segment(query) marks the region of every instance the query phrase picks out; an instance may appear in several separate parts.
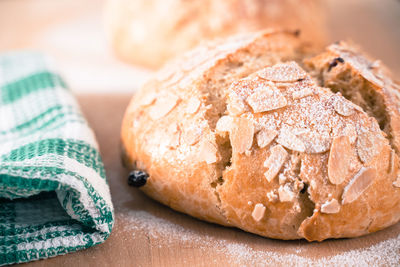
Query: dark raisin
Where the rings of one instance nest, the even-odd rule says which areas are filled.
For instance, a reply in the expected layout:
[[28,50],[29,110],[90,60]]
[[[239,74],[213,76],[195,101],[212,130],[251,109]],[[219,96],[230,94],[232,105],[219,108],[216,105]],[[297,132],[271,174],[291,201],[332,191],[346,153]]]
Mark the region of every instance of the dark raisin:
[[338,63],[344,63],[344,59],[340,57],[337,57],[333,59],[332,62],[329,63],[328,73],[333,67],[336,67]]
[[300,192],[302,194],[306,193],[306,192],[308,188],[308,184],[304,183],[304,185]]
[[135,187],[140,187],[145,185],[149,176],[146,172],[138,170],[137,170],[130,172],[128,179],[128,185]]
[[298,29],[294,31],[294,35],[297,37],[300,35],[301,31],[302,30]]

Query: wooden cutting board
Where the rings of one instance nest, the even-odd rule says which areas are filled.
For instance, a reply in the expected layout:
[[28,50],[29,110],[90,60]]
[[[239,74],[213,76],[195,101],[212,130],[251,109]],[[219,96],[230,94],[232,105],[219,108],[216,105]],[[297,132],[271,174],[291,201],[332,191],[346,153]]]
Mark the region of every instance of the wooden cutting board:
[[107,95],[82,95],[78,97],[84,113],[97,136],[104,162],[114,204],[116,221],[112,234],[105,243],[89,249],[45,260],[28,263],[28,266],[171,266],[289,266],[297,265],[342,266],[389,266],[400,265],[400,223],[387,229],[364,237],[352,239],[330,240],[319,243],[309,243],[305,241],[281,241],[264,238],[236,229],[228,228],[200,221],[189,216],[174,211],[150,199],[138,190],[127,185],[127,172],[121,166],[119,146],[119,134],[122,117],[129,100],[129,95],[105,94]]

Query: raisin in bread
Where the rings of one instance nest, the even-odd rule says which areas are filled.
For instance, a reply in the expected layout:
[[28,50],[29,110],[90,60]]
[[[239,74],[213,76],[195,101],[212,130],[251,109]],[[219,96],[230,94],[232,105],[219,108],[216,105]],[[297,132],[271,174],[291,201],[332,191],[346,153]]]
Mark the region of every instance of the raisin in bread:
[[122,145],[125,162],[128,168],[147,172],[149,177],[142,189],[147,195],[174,209],[207,221],[239,228],[263,236],[280,239],[306,239],[310,241],[363,235],[392,225],[400,219],[400,182],[398,178],[400,133],[399,128],[399,86],[391,80],[385,68],[377,61],[372,61],[353,45],[341,42],[330,46],[324,51],[315,51],[307,45],[293,32],[271,30],[250,34],[235,36],[218,43],[214,42],[197,48],[168,64],[134,96],[126,112],[122,127]]

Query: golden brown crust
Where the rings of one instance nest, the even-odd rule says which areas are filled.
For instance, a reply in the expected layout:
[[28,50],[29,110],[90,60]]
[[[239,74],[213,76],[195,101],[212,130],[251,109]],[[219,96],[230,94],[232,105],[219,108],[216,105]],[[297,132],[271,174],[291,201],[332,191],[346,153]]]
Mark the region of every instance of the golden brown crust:
[[[400,219],[400,189],[397,180],[399,166],[396,125],[398,108],[393,99],[398,93],[395,84],[385,75],[385,86],[379,88],[373,78],[361,73],[351,59],[345,58],[343,62],[333,50],[347,50],[351,47],[344,43],[306,61],[304,69],[302,59],[309,57],[303,44],[292,32],[270,31],[233,37],[222,43],[214,43],[198,48],[167,65],[134,96],[125,116],[122,127],[122,143],[131,167],[146,170],[150,176],[143,190],[148,195],[177,210],[208,221],[235,227],[264,236],[283,239],[323,240],[329,238],[352,237],[373,232],[393,224]],[[370,106],[367,95],[379,103],[386,113]],[[342,91],[336,93],[334,81],[340,81]],[[356,95],[360,90],[367,92],[358,101]],[[353,49],[360,62],[364,57]],[[379,102],[381,91],[384,99]]]
[[282,0],[278,1],[264,0],[252,0],[248,1],[236,0],[224,0],[220,1],[206,0],[189,1],[175,0],[108,0],[106,7],[106,32],[117,55],[122,59],[128,62],[142,65],[152,68],[157,68],[164,64],[167,60],[207,40],[228,36],[237,33],[253,32],[270,27],[286,27],[290,29],[299,29],[312,40],[322,43],[324,39],[324,23],[318,0]]

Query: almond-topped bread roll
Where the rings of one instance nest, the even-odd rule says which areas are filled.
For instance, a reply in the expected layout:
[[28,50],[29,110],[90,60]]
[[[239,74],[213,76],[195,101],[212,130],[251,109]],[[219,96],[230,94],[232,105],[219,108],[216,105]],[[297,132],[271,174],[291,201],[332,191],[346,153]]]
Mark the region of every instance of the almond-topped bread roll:
[[142,189],[146,194],[172,208],[204,220],[238,228],[267,237],[282,239],[295,239],[304,238],[310,241],[363,235],[392,225],[400,220],[400,182],[398,178],[400,133],[399,129],[399,86],[393,82],[379,62],[370,60],[351,44],[337,43],[318,53],[311,51],[294,33],[270,30],[258,33],[236,36],[221,42],[199,47],[168,64],[134,96],[126,112],[122,128],[122,140],[125,162],[129,168],[146,172],[149,176]]
[[205,40],[209,40],[234,34],[256,31],[269,27],[284,27],[300,29],[304,34],[316,42],[322,43],[325,38],[325,25],[320,5],[320,0],[192,0],[188,1],[178,0],[108,0],[105,9],[105,20],[106,32],[113,48],[119,58],[131,63],[143,65],[152,68],[157,68],[164,64],[167,60],[197,45]]

